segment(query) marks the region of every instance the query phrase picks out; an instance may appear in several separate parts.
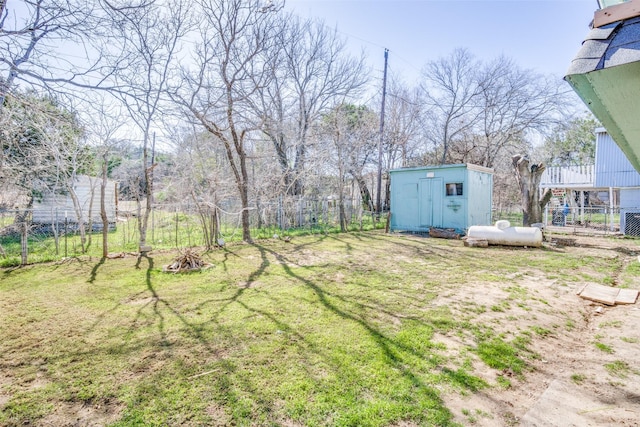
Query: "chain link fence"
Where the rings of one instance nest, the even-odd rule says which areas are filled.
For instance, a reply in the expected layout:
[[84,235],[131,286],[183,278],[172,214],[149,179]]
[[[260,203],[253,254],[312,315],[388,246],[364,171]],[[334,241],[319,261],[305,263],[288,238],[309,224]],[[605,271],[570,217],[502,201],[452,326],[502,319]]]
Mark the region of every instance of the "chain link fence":
[[[76,218],[69,211],[48,209],[48,222],[34,222],[34,210],[0,210],[0,266],[5,267],[31,263],[51,261],[83,255],[102,257],[102,223],[85,224],[85,239],[77,223],[69,218]],[[147,244],[156,249],[180,249],[188,247],[204,247],[209,248],[242,239],[241,210],[238,205],[228,203],[221,206],[186,204],[156,204],[150,213],[147,231]],[[249,212],[252,239],[282,238],[294,234],[324,234],[340,230],[341,210],[337,200],[328,198],[322,199],[282,199],[267,203],[256,202]],[[548,207],[543,213],[543,223],[548,229],[573,234],[585,233],[606,235],[621,234],[640,238],[640,208],[580,207]],[[120,202],[116,222],[109,224],[108,249],[110,253],[139,252],[139,210],[135,203]],[[345,226],[350,230],[384,228],[386,219],[363,209],[360,199],[346,200],[342,208]],[[493,209],[493,221],[506,219],[516,226],[523,224],[521,207],[513,205]]]
[[[0,210],[0,266],[6,267],[30,263],[51,261],[83,255],[101,257],[103,252],[102,223],[93,222],[84,225],[84,232],[74,220],[75,216],[71,212],[60,209],[47,208],[47,215],[39,215],[35,210]],[[384,227],[384,221],[372,212],[364,210],[360,199],[346,200],[342,206],[334,199],[282,199],[268,203],[256,203],[249,211],[252,239],[281,238],[294,234],[318,234],[339,231],[342,217],[343,226],[350,230],[360,230]],[[146,243],[156,249],[180,249],[190,247],[204,247],[209,248],[242,239],[241,206],[231,203],[218,206],[187,204],[155,204],[149,215]],[[139,221],[144,212],[135,202],[120,202],[116,221],[109,224],[108,237],[108,249],[109,253],[138,252],[140,240]],[[32,219],[43,217],[50,218],[45,222],[37,222]]]
[[[576,234],[581,233],[603,234],[606,235],[622,233],[631,236],[640,236],[640,224],[636,225],[632,221],[628,224],[629,228],[625,231],[624,211],[617,207],[598,206],[594,207],[573,207],[565,206],[551,207],[547,206],[544,213],[543,221],[546,227],[558,228],[562,231]],[[640,216],[640,208],[638,209],[632,209]]]
[[[600,206],[578,207],[552,206],[548,204],[543,213],[542,222],[547,229],[569,234],[594,234],[609,235],[622,234],[633,237],[640,237],[640,208],[627,208]],[[522,208],[518,205],[513,205],[494,209],[492,214],[494,222],[498,220],[509,220],[513,226],[521,226],[523,222]]]

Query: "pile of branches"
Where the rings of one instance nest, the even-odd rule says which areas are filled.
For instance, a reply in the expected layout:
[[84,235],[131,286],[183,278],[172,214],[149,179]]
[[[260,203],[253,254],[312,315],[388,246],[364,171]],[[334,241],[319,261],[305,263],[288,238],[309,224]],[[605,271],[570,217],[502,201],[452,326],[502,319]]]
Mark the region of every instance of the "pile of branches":
[[209,264],[204,261],[199,253],[192,249],[188,248],[183,251],[181,251],[179,256],[175,258],[172,263],[165,267],[165,271],[170,272],[179,272],[196,271],[208,266]]

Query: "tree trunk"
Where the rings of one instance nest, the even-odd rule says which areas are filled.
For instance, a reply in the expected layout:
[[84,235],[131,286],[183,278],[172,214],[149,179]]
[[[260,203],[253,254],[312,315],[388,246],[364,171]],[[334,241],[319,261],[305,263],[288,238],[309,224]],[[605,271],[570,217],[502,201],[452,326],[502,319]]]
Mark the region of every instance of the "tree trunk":
[[390,183],[391,185],[389,173],[387,173],[385,177],[385,194],[384,199],[383,210],[390,210],[390,196],[391,192]]
[[353,177],[358,185],[361,197],[363,207],[368,210],[373,212],[373,201],[369,190],[366,182],[362,175],[352,170],[350,172]]
[[542,175],[546,167],[544,164],[530,164],[529,156],[523,156],[517,155],[512,157],[512,162],[515,170],[516,178],[521,194],[521,201],[523,213],[523,226],[530,226],[532,224],[542,222],[542,213],[544,208],[552,196],[550,189],[546,189],[542,197],[539,197],[539,187]]
[[94,205],[96,184],[93,179],[94,178],[89,178],[90,194],[89,205],[87,215],[87,225],[86,230],[88,230],[86,243],[87,251],[91,246],[92,242],[93,224],[93,209]]
[[148,126],[145,132],[143,152],[143,165],[145,188],[145,210],[141,214],[139,208],[139,216],[138,220],[139,228],[139,249],[140,253],[146,253],[151,251],[151,247],[147,245],[147,237],[148,223],[153,201],[153,173],[155,157],[155,133],[153,136],[153,141],[151,157],[151,165],[147,167],[148,159],[148,143],[149,137]]
[[243,232],[243,241],[250,243],[252,242],[250,231],[250,223],[248,193],[246,182],[241,185],[242,189],[241,196],[242,207],[241,220]]
[[86,234],[83,211],[81,205],[74,187],[75,183],[75,178],[72,178],[70,183],[67,185],[67,189],[71,198],[76,216],[76,219],[80,235],[81,251],[84,254],[86,251]]
[[102,257],[106,258],[108,254],[108,218],[106,210],[106,203],[105,199],[106,195],[107,175],[108,170],[107,167],[107,152],[105,152],[103,156],[102,173],[102,180],[100,190],[100,214],[102,222]]

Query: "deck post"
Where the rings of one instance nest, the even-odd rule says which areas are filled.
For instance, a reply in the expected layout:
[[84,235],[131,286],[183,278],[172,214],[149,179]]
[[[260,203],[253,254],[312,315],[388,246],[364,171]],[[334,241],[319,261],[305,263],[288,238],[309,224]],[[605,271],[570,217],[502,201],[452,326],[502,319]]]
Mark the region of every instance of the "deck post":
[[610,217],[610,231],[614,231],[614,202],[613,198],[614,194],[613,191],[613,187],[609,187],[609,197]]

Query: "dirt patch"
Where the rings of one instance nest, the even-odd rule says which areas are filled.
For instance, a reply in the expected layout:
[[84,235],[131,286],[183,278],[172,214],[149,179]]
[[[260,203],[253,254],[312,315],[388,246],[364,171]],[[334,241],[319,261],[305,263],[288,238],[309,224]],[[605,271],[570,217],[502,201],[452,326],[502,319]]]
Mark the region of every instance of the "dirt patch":
[[1,394],[0,392],[0,409],[4,408],[4,407],[9,401],[11,397],[9,395]]
[[[448,305],[463,313],[466,307],[498,307],[494,310],[478,310],[477,317],[479,322],[495,325],[496,331],[505,334],[527,331],[534,337],[529,347],[538,357],[529,361],[533,369],[520,376],[509,376],[509,387],[500,386],[496,381],[497,375],[505,375],[478,363],[474,364],[475,374],[489,382],[490,387],[472,395],[446,393],[445,400],[456,421],[464,425],[485,426],[586,426],[607,425],[634,426],[640,424],[640,363],[637,357],[640,340],[640,309],[637,304],[611,307],[581,299],[575,293],[584,283],[560,284],[556,281],[524,274],[513,278],[513,284],[495,283],[483,283],[482,288],[472,287],[461,295],[451,294],[436,299],[434,303]],[[637,242],[621,241],[612,246],[609,239],[578,237],[574,246],[561,248],[566,252],[616,259],[622,256],[621,269],[638,260],[634,257],[638,250]],[[449,348],[473,345],[470,341],[460,341],[458,337],[445,337],[440,340]],[[634,278],[629,287],[640,288],[640,278]],[[517,285],[517,295],[508,294]]]
[[55,405],[54,411],[38,421],[33,425],[40,426],[70,427],[72,426],[97,427],[107,425],[114,422],[118,419],[123,408],[119,405],[115,405],[108,402],[94,404],[59,402]]
[[223,407],[215,403],[211,403],[206,409],[206,414],[211,418],[212,422],[211,427],[223,427],[229,425],[232,421],[231,416],[227,413]]

